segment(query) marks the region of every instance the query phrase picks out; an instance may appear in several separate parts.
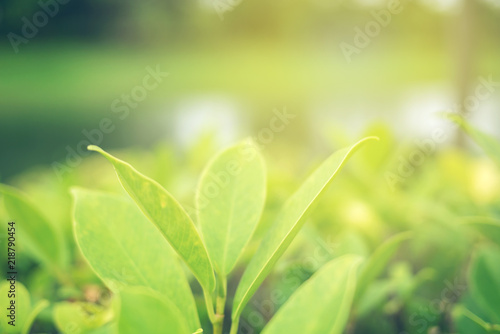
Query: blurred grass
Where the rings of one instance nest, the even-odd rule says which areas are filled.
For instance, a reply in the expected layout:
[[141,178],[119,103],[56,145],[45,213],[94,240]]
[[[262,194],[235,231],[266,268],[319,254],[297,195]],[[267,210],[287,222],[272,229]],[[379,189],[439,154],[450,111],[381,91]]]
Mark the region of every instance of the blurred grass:
[[[16,106],[21,113],[31,113],[30,108],[51,110],[54,114],[66,112],[68,106],[83,113],[97,114],[103,112],[101,108],[139,84],[146,73],[145,68],[159,64],[161,69],[170,73],[170,77],[148,96],[147,102],[181,98],[183,96],[210,92],[226,94],[238,98],[261,101],[287,99],[290,103],[302,103],[319,98],[358,94],[364,96],[392,95],[413,84],[448,81],[453,69],[449,57],[439,50],[426,49],[418,54],[404,46],[390,48],[390,55],[380,52],[371,52],[369,48],[354,56],[351,64],[347,63],[338,49],[326,51],[289,45],[271,45],[246,42],[218,47],[176,48],[159,50],[89,45],[26,45],[30,49],[16,54],[2,48],[3,75],[10,80],[0,80],[3,106]],[[495,53],[481,53],[480,65],[487,73],[500,74],[500,64]],[[19,113],[1,113],[2,118],[19,116]]]

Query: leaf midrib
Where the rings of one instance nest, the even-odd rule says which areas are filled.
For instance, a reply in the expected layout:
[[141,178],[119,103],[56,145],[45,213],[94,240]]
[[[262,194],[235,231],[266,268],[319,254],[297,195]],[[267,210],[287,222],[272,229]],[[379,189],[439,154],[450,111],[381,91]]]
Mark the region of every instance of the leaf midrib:
[[[311,205],[318,196],[319,195],[316,195],[313,200],[311,200],[307,206],[301,213],[299,217],[296,221],[293,226],[285,236],[280,242],[278,245],[278,249],[276,249],[265,263],[264,267],[258,273],[252,283],[246,291],[245,295],[243,296],[242,301],[244,300],[255,283],[261,275],[267,268],[272,260],[275,256],[279,247],[288,237],[294,230],[297,225],[303,217]],[[237,309],[236,313],[238,314],[240,311],[240,307],[241,303],[240,303]],[[326,186],[321,189],[319,193],[321,193]],[[337,171],[337,169],[334,174],[334,176]]]
[[[314,201],[322,192],[328,185],[335,175],[336,175],[353,151],[355,149],[362,143],[366,141],[369,137],[358,142],[350,147],[331,176],[328,180],[323,186],[320,190],[308,204],[294,224],[293,226],[281,241],[276,249],[268,259],[265,264],[255,277],[255,278],[249,286],[242,298],[235,312],[234,311],[235,318],[239,316],[241,311],[241,306],[243,302],[246,298],[249,292],[263,272],[266,270],[269,264],[276,254],[279,247],[283,242],[292,232],[303,217],[305,213],[309,208]],[[296,192],[300,191],[300,187]],[[286,207],[286,204],[283,206]]]
[[[120,241],[118,238],[117,239],[108,225],[104,225],[106,230],[107,230],[109,235],[111,235],[111,238],[116,241],[116,242],[120,247],[126,255],[139,275],[145,286],[153,288],[152,286],[148,284],[148,281],[142,273],[137,266],[137,265],[125,247]],[[157,290],[155,286],[154,290]],[[160,291],[158,291],[162,293],[164,292]]]
[[[356,263],[350,266],[348,275],[347,276],[347,283],[342,297],[341,306],[343,307],[345,302],[348,297],[348,292],[352,287],[354,291],[351,297],[349,298],[353,299],[354,297],[356,286],[356,281],[354,275],[355,277],[355,269],[353,268],[356,268],[358,264]],[[340,312],[336,314],[334,323],[332,327],[333,327],[330,333],[331,334],[336,334],[337,327],[338,325],[338,321]]]
[[238,178],[235,178],[235,186],[231,191],[231,199],[230,212],[228,221],[228,225],[226,231],[224,242],[223,254],[223,258],[221,266],[222,266],[221,270],[223,275],[227,274],[226,273],[226,265],[227,255],[228,241],[231,230],[234,223],[234,209],[236,188],[240,183]]
[[[155,227],[172,247],[176,253],[180,253],[179,246],[174,247],[174,243],[170,241],[171,238],[166,231],[163,231],[152,216],[150,212],[146,208],[142,201],[130,185],[130,184],[124,176],[115,165],[115,162],[111,162],[114,166],[115,170],[118,175],[118,179],[121,185],[132,198],[137,205],[138,208]],[[192,221],[188,214],[177,200],[156,181],[142,174],[129,164],[125,162],[113,157],[116,161],[117,164],[120,164],[134,171],[137,175],[151,183],[158,188],[160,192],[165,192],[170,200],[174,202],[187,219],[188,223],[191,224],[195,232],[198,233]],[[186,256],[186,265],[190,268],[194,275],[200,282],[203,286],[202,280],[198,276],[197,272],[201,270],[196,270],[188,260],[191,260],[192,251],[194,247],[194,243],[191,243],[191,248],[188,256]],[[205,246],[202,241],[201,246],[204,250],[206,255],[208,253]],[[210,287],[210,275],[208,271],[208,281],[207,283]],[[207,274],[206,267],[204,265],[205,273],[203,274]],[[210,261],[207,255],[207,260],[210,266]],[[186,238],[183,237],[182,243],[184,243]],[[198,240],[201,240],[198,234]],[[124,187],[126,183],[127,187]],[[130,188],[130,191],[126,190]]]

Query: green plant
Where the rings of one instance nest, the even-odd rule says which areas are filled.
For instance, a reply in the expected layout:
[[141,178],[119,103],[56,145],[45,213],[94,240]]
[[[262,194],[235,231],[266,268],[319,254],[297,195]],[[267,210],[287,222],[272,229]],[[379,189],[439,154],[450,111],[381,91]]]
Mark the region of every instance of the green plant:
[[[8,334],[41,333],[85,334],[152,333],[256,333],[324,333],[373,334],[430,332],[474,334],[498,333],[498,271],[500,232],[500,178],[493,159],[452,149],[438,150],[413,176],[394,189],[387,187],[384,174],[399,155],[387,126],[370,127],[365,133],[383,138],[378,144],[367,146],[368,139],[337,152],[323,162],[301,163],[303,156],[311,156],[308,147],[278,146],[282,154],[274,154],[269,146],[266,168],[258,149],[249,141],[242,142],[209,159],[214,149],[205,138],[181,154],[171,145],[163,145],[150,151],[128,149],[117,153],[159,182],[154,182],[123,162],[99,149],[109,160],[96,155],[87,159],[61,182],[48,170],[23,173],[0,187],[0,220],[16,224],[16,264],[20,305],[16,328],[7,327]],[[494,158],[499,142],[458,120]],[[296,177],[308,165],[319,166],[300,187]],[[327,192],[328,186],[346,161],[352,158],[350,166]],[[0,246],[7,240],[6,229],[0,229]],[[5,281],[5,272],[0,272],[0,278]]]
[[[471,321],[476,325],[476,330],[491,333],[500,333],[500,314],[499,310],[500,300],[500,265],[500,221],[496,218],[485,216],[476,216],[464,218],[465,225],[472,228],[477,231],[486,242],[479,243],[473,254],[469,268],[467,277],[470,288],[469,295],[469,299],[455,307],[454,314],[455,318],[465,317]],[[494,137],[488,134],[484,133],[468,123],[463,117],[455,114],[446,114],[445,116],[465,131],[490,157],[500,167],[500,145]],[[469,310],[473,307],[474,311]]]
[[[148,333],[160,332],[167,328],[176,333],[201,331],[195,301],[182,268],[177,262],[176,253],[187,266],[202,288],[208,314],[215,334],[222,333],[227,295],[227,280],[255,230],[264,206],[266,187],[266,173],[262,158],[256,146],[249,141],[245,141],[222,152],[211,161],[201,177],[196,198],[196,221],[200,228],[199,232],[192,219],[175,199],[155,181],[139,173],[133,167],[95,146],[88,148],[102,154],[111,162],[122,185],[132,200],[113,195],[79,189],[72,190],[75,200],[74,222],[76,238],[82,252],[94,270],[120,299],[118,326],[123,333],[141,332],[140,326],[148,322]],[[301,325],[309,333],[341,333],[347,323],[356,288],[357,267],[362,263],[360,257],[346,256],[332,261],[308,281],[283,307],[266,329],[264,333],[303,333]],[[236,333],[242,310],[305,223],[305,215],[352,154],[372,138],[365,138],[352,146],[334,153],[314,172],[284,205],[244,272],[233,300],[231,333]],[[155,304],[157,311],[153,314],[133,311],[141,304]],[[321,313],[332,309],[336,309],[337,316],[330,322],[321,321]],[[332,275],[337,279],[326,285]],[[302,318],[307,317],[308,321],[304,324]],[[163,321],[156,321],[161,314]]]
[[[48,307],[49,304],[47,300],[42,300],[32,306],[32,303],[30,294],[24,285],[18,282],[14,282],[9,280],[5,282],[0,283],[0,299],[1,305],[5,305],[7,310],[7,316],[3,315],[9,320],[0,322],[0,328],[2,333],[15,333],[28,334],[30,331],[31,325],[39,313],[43,310]],[[12,299],[12,294],[15,294],[15,302],[16,314],[15,318],[9,318],[10,312],[9,307],[11,306],[10,302]],[[15,284],[15,288],[11,288],[11,284]]]

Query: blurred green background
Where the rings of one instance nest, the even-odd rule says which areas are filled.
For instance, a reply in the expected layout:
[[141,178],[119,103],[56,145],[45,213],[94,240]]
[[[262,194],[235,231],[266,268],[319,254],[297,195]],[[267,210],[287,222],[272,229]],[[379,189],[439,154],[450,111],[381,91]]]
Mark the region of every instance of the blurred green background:
[[[426,135],[435,120],[434,112],[453,109],[455,104],[472,92],[479,76],[500,80],[500,3],[496,0],[400,1],[398,14],[391,14],[387,25],[348,61],[342,52],[341,42],[353,45],[357,27],[364,30],[368,23],[375,20],[373,12],[386,11],[391,1],[375,0],[344,1],[338,0],[313,0],[290,3],[285,1],[211,0],[187,1],[154,0],[142,1],[67,1],[58,5],[55,15],[36,28],[34,36],[12,45],[12,33],[21,37],[27,21],[32,22],[44,7],[36,1],[1,0],[0,5],[0,32],[3,36],[0,45],[0,151],[2,155],[0,176],[3,180],[34,165],[65,161],[69,146],[73,148],[85,137],[81,131],[97,128],[102,117],[111,118],[116,125],[115,131],[104,136],[102,145],[108,149],[134,145],[147,146],[164,141],[186,144],[205,131],[215,131],[221,143],[256,134],[269,118],[273,109],[285,107],[298,116],[297,125],[279,137],[312,144],[335,129],[343,128],[355,138],[366,125],[376,120],[388,122],[402,140]],[[170,75],[122,120],[112,110],[112,102],[141,84],[147,69],[157,67]],[[498,132],[500,121],[498,111],[500,95],[497,90],[470,118],[490,132]]]
[[[316,0],[298,1],[205,0],[191,1],[148,0],[140,1],[0,0],[0,101],[0,182],[20,188],[64,237],[70,262],[64,270],[69,277],[61,279],[19,246],[20,278],[35,300],[48,299],[53,304],[78,301],[108,307],[112,296],[81,256],[73,238],[70,186],[123,192],[109,164],[84,150],[88,136],[167,188],[186,207],[191,207],[200,173],[212,155],[226,145],[251,135],[262,149],[269,170],[268,195],[263,218],[228,287],[231,296],[241,274],[279,208],[305,178],[330,153],[370,134],[382,138],[355,156],[315,210],[308,223],[244,313],[247,323],[275,288],[285,292],[286,298],[327,260],[348,253],[368,256],[391,235],[412,230],[416,236],[392,259],[353,316],[348,333],[454,333],[483,334],[487,332],[465,316],[451,316],[454,305],[463,305],[486,321],[499,324],[500,315],[485,312],[472,292],[462,291],[439,312],[430,314],[429,306],[451,281],[467,282],[470,264],[477,249],[493,242],[462,224],[465,217],[500,218],[500,174],[496,165],[459,129],[437,115],[443,111],[460,113],[474,126],[498,139],[500,135],[500,0],[416,0],[399,2],[379,0]],[[52,306],[37,318],[33,331],[53,333],[62,331],[53,321]],[[311,266],[311,254],[325,241],[334,252]],[[276,115],[291,115],[288,123],[281,130],[269,132]],[[198,285],[191,280],[203,325],[208,328]],[[282,303],[250,325],[258,333]],[[55,14],[33,29],[33,21],[42,20],[47,7]],[[423,152],[423,161],[412,163],[415,152]],[[0,205],[0,219],[7,222],[9,215]],[[157,84],[150,74],[158,69],[161,73]],[[345,57],[346,44],[358,51]],[[442,140],[434,140],[437,131],[442,133]],[[398,13],[390,12],[396,2]]]

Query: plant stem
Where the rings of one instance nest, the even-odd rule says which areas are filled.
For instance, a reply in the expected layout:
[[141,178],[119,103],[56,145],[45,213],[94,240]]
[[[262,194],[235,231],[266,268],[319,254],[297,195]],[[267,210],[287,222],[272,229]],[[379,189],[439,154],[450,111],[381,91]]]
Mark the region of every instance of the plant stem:
[[491,324],[485,321],[476,315],[468,309],[464,307],[462,311],[464,315],[474,322],[482,327],[489,333],[495,332],[500,330],[500,325]]
[[231,325],[231,327],[230,334],[237,334],[238,329],[239,325],[239,318],[235,319],[233,319],[233,321]]
[[223,330],[224,317],[225,313],[225,307],[227,292],[227,281],[225,276],[219,276],[218,283],[217,295],[216,304],[216,312],[214,321],[212,321],[213,327],[213,334],[222,334]]
[[218,314],[215,315],[216,319],[214,323],[213,321],[213,333],[216,334],[222,334],[223,332],[223,321],[224,317]]
[[49,302],[47,300],[43,300],[38,303],[35,306],[29,315],[21,330],[21,334],[27,334],[29,333],[34,321],[41,311],[42,311],[49,306]]
[[211,322],[214,323],[215,319],[214,308],[212,297],[210,293],[209,293],[204,289],[203,289],[206,305],[208,315]]

